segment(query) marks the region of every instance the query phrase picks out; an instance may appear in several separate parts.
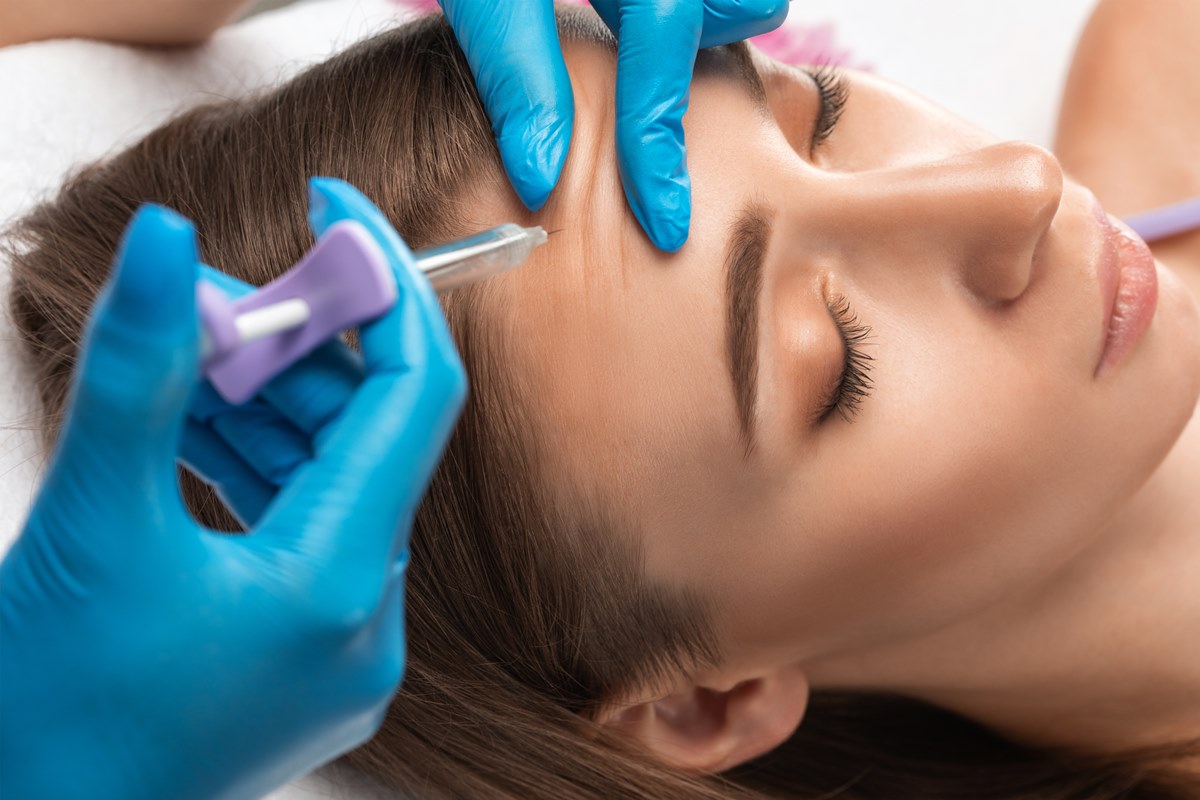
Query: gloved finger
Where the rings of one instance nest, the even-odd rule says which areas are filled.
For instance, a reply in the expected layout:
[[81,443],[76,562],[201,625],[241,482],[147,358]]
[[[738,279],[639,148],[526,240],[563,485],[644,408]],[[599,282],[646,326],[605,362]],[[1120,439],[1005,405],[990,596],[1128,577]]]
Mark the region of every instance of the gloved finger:
[[286,417],[294,426],[310,435],[316,434],[341,412],[361,383],[365,374],[362,357],[338,338],[324,343],[304,358],[287,368],[268,382],[260,392],[260,397]]
[[309,436],[297,428],[285,417],[260,399],[256,398],[230,412],[214,416],[207,425],[263,479],[274,486],[280,486],[287,482],[296,468],[313,456]]
[[624,190],[632,211],[656,247],[673,253],[687,240],[691,211],[691,185],[686,164],[686,153],[682,121],[688,105],[693,67],[702,32],[703,8],[699,0],[628,0],[617,7],[618,60],[616,86],[616,137],[619,166]]
[[[265,385],[259,395],[301,430],[311,434],[320,429],[342,409],[361,381],[364,371],[361,357],[337,338],[324,343],[295,364],[291,365]],[[192,417],[206,421],[213,416],[238,407],[226,402],[211,388],[206,392],[198,392],[193,402]],[[255,287],[205,265],[201,265],[201,275],[234,299],[254,291]],[[328,226],[314,227],[314,234],[319,238]]]
[[[238,408],[222,398],[207,380],[201,380],[193,393],[189,407],[188,414],[190,419],[205,425],[215,416]],[[198,277],[214,285],[232,300],[254,292],[255,287],[201,262],[198,266]]]
[[[337,338],[321,344],[314,351],[280,373],[261,389],[257,398],[274,409],[297,428],[311,435],[320,429],[341,410],[362,379],[364,372],[361,357]],[[198,385],[189,410],[189,416],[196,421],[208,423],[215,417],[236,413],[245,406],[229,403],[205,380]]]
[[[320,569],[341,566],[343,575],[375,575],[374,592],[382,593],[388,565],[405,546],[412,515],[436,466],[466,395],[465,373],[433,290],[417,267],[407,247],[379,210],[347,183],[330,179],[312,179],[312,212],[329,220],[353,219],[364,225],[387,253],[400,298],[390,311],[362,328],[362,344],[367,376],[338,419],[315,438],[315,459],[300,467],[267,514],[259,536],[267,546],[285,540],[306,552],[328,553],[338,564],[313,565]],[[305,528],[298,534],[293,519],[310,519],[314,513],[339,524]],[[307,539],[302,545],[293,542],[297,534]]]
[[232,299],[238,299],[255,291],[257,287],[228,274],[207,264],[201,263],[198,267],[198,277],[211,283]]
[[[137,519],[153,517],[160,522],[143,528],[160,530],[165,516],[173,529],[188,519],[177,490],[175,459],[190,395],[198,372],[199,335],[196,305],[196,240],[192,223],[169,209],[148,205],[138,209],[124,235],[112,277],[101,294],[89,322],[61,446],[42,498],[69,506],[78,519],[122,519],[130,523],[113,529],[135,528]],[[73,526],[91,535],[91,525]]]
[[[728,44],[757,36],[779,27],[787,17],[790,0],[703,0],[703,18],[700,45],[701,49]],[[625,0],[589,0],[615,37],[619,34],[620,9]],[[699,5],[700,0],[689,0]]]
[[526,206],[535,211],[542,207],[560,177],[573,132],[574,100],[558,36],[552,0],[438,0],[475,77],[480,96],[492,123],[504,166],[516,192]]
[[252,527],[272,501],[278,488],[267,482],[218,435],[203,424],[189,418],[185,424],[180,450],[180,461],[215,490],[225,505],[245,528]]
[[[228,404],[206,380],[196,385],[190,405],[178,458],[212,486],[234,486],[247,480],[252,476],[255,484],[269,485],[255,469],[226,441],[225,437],[211,426],[211,421],[221,414],[237,413],[239,407]],[[270,493],[274,495],[275,487],[270,486]]]
[[704,0],[704,19],[700,47],[705,48],[728,44],[757,36],[775,29],[785,21],[789,8],[789,0]]
[[[314,227],[327,227],[344,220],[355,220],[370,233],[386,254],[399,288],[409,287],[410,296],[407,302],[414,304],[412,313],[394,313],[402,304],[361,328],[362,351],[366,373],[409,370],[417,363],[424,363],[429,352],[442,355],[453,373],[462,374],[461,362],[435,292],[416,264],[408,247],[380,210],[352,185],[338,179],[319,177],[310,180],[310,213]],[[415,326],[414,335],[427,338],[428,342],[418,342],[409,350],[405,348],[403,337],[391,335],[405,333],[410,325]]]
[[[405,654],[405,630],[404,623],[406,575],[410,554],[406,548],[398,556],[392,565],[392,573],[384,599],[385,604],[378,632],[379,645],[385,652]],[[401,678],[403,673],[403,668],[401,668]]]
[[188,412],[189,419],[193,420],[199,423],[206,424],[216,415],[234,411],[238,408],[224,399],[207,380],[203,380],[198,383],[191,399]]
[[406,664],[405,608],[405,587],[404,572],[407,562],[407,552],[392,566],[392,574],[372,623],[373,628],[370,633],[371,649],[377,656],[378,662],[376,666],[381,672],[383,685],[392,684],[392,695],[402,682]]

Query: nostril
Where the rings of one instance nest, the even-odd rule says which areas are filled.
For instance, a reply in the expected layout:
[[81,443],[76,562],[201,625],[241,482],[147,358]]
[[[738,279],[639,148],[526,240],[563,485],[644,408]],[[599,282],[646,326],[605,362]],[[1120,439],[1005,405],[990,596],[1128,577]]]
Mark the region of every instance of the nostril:
[[1033,250],[1023,242],[1016,242],[1010,237],[995,235],[980,240],[974,250],[965,256],[960,273],[967,290],[988,305],[1011,302],[1021,296],[1031,282]]
[[1024,177],[1023,185],[1015,199],[1014,206],[1023,209],[1026,216],[1024,224],[1028,226],[1028,235],[1033,244],[1026,255],[1022,256],[1019,262],[1025,274],[1022,283],[1022,292],[1027,288],[1037,273],[1050,239],[1050,230],[1062,202],[1065,181],[1063,169],[1057,158],[1046,149],[1029,143],[1023,143],[1017,166],[1018,174]]
[[980,211],[990,217],[980,221],[976,229],[980,236],[963,273],[969,288],[982,299],[991,302],[1007,302],[1020,298],[1032,281],[1048,240],[1047,236],[1062,200],[1064,178],[1061,166],[1053,154],[1039,146],[1021,142],[1009,142],[996,145],[979,154],[993,185],[986,191],[990,198]]

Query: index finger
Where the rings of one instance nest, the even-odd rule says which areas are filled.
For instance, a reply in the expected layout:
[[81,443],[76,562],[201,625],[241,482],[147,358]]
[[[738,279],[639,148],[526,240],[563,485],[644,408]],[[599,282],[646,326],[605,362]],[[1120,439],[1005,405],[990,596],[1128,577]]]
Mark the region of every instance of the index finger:
[[548,0],[439,0],[471,69],[495,133],[504,166],[512,184],[525,205],[535,212],[543,205],[560,177],[573,131],[574,112],[573,95],[559,41],[553,3]]
[[686,163],[686,151],[682,121],[688,106],[693,68],[701,38],[704,12],[702,3],[685,0],[636,0],[619,6],[616,13],[618,56],[616,91],[618,161],[626,197],[638,221],[658,248],[671,252],[680,249],[688,237],[691,212],[691,184]]
[[[321,552],[371,571],[390,554],[394,558],[404,545],[413,513],[437,464],[465,398],[466,376],[437,299],[402,240],[382,214],[363,196],[342,181],[318,179],[311,184],[327,207],[323,213],[352,218],[365,226],[387,253],[400,296],[392,310],[362,328],[362,348],[367,375],[339,417],[314,437],[314,459],[298,468],[291,483],[284,487],[262,523],[260,538],[278,537],[307,552]],[[321,519],[318,527],[309,524],[314,517]]]

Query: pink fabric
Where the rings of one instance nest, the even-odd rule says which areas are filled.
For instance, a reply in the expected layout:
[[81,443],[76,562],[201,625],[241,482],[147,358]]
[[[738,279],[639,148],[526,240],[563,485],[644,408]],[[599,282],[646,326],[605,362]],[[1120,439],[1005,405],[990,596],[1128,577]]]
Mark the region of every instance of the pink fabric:
[[[869,70],[868,65],[855,62],[849,50],[836,44],[836,27],[831,23],[810,26],[786,24],[782,27],[750,40],[763,52],[781,62],[797,65],[821,65],[828,64]],[[436,11],[439,7],[437,0],[394,0],[398,5],[418,11]],[[563,4],[588,5],[587,0],[559,0]]]

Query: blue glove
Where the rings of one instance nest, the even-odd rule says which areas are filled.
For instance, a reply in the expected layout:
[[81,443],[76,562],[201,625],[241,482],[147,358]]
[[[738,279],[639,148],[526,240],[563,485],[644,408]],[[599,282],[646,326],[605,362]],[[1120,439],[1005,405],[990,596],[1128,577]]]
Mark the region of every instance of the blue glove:
[[[129,226],[114,273],[92,317],[63,437],[23,533],[0,567],[0,702],[0,797],[162,798],[258,797],[367,740],[377,728],[404,670],[403,581],[410,521],[465,396],[465,375],[431,288],[418,274],[406,247],[367,200],[339,181],[313,182],[314,217],[326,224],[347,216],[367,223],[389,254],[401,296],[394,309],[362,329],[361,375],[321,398],[323,416],[296,420],[296,431],[308,426],[308,456],[292,465],[284,482],[265,498],[237,483],[258,524],[244,537],[200,529],[180,502],[174,462],[185,427],[199,424],[187,414],[198,371],[195,237],[190,223],[164,208],[144,207]],[[290,396],[287,411],[314,411],[308,399]],[[308,364],[321,367],[333,347]]]
[[[180,449],[180,459],[215,488],[225,504],[247,528],[254,525],[281,487],[288,483],[295,468],[311,459],[315,439],[330,418],[341,411],[362,381],[366,371],[362,357],[337,339],[327,342],[268,382],[255,399],[240,405],[229,404],[204,380],[192,396]],[[320,238],[329,227],[348,218],[361,223],[384,246],[385,252],[409,252],[387,220],[370,202],[345,182],[317,177],[311,181],[309,223],[315,237]],[[252,292],[256,288],[202,263],[199,274],[235,299]]]
[[[662,250],[677,251],[687,239],[691,212],[690,179],[687,172],[682,120],[687,107],[693,66],[698,49],[730,43],[773,30],[786,18],[789,0],[589,0],[619,41],[616,95],[616,140],[622,181],[630,207],[652,241]],[[471,67],[495,131],[504,166],[520,198],[533,211],[541,207],[558,181],[568,150],[574,119],[573,97],[560,46],[551,0],[439,0]]]

